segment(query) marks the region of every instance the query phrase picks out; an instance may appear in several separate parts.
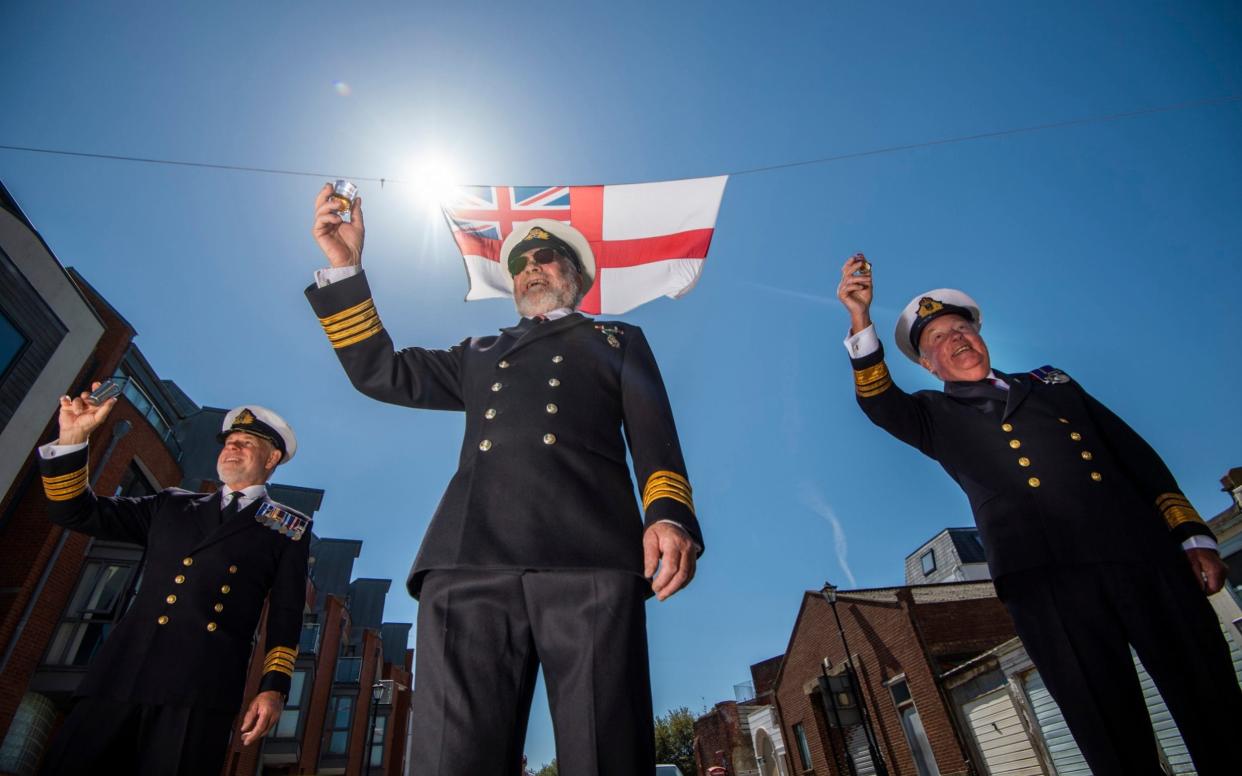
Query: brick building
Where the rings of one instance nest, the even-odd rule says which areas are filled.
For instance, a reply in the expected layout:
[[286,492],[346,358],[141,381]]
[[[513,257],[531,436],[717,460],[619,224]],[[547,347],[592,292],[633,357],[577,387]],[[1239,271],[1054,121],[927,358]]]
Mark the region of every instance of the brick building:
[[[97,540],[56,527],[48,519],[36,461],[38,445],[56,438],[57,397],[86,390],[92,381],[112,376],[124,377],[124,392],[104,425],[93,436],[90,455],[91,486],[100,494],[141,496],[173,485],[203,492],[216,490],[215,460],[220,448],[216,438],[225,411],[196,405],[175,383],[160,378],[134,343],[135,329],[75,271],[63,268],[2,185],[0,188],[0,449],[0,774],[33,774],[94,653],[124,611],[141,581],[142,549],[133,545]],[[279,724],[258,748],[230,750],[227,773],[403,773],[410,718],[411,652],[406,649],[410,624],[381,622],[389,580],[351,579],[353,560],[360,555],[361,542],[312,537],[312,571],[294,692]],[[313,516],[323,500],[321,489],[270,483],[271,497]],[[248,690],[252,695],[264,655],[254,655]]]
[[[961,733],[942,678],[947,672],[1015,637],[1013,626],[988,581],[838,592],[836,606],[841,628],[826,595],[821,591],[806,591],[775,686],[775,700],[787,746],[790,773],[849,775],[848,757],[859,775],[877,772],[876,758],[882,759],[890,775],[970,774],[971,748]],[[850,666],[856,674],[861,693],[856,699],[843,694]],[[854,724],[835,725],[839,717],[848,723],[851,712],[862,718]],[[821,677],[831,683],[831,698],[821,690]],[[847,662],[841,631],[852,652]]]
[[695,721],[695,763],[698,774],[706,774],[709,767],[722,766],[728,776],[787,776],[788,772],[784,765],[783,739],[773,710],[773,688],[784,656],[776,656],[750,666],[751,681],[735,686],[735,700],[721,702]]

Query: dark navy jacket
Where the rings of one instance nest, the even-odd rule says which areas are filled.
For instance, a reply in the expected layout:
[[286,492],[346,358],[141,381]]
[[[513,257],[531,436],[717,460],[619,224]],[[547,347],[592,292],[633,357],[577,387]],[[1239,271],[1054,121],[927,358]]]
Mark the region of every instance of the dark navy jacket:
[[946,383],[944,392],[927,390],[907,394],[893,383],[880,351],[852,360],[858,404],[875,424],[939,462],[967,495],[979,529],[993,578],[1014,572],[1056,566],[1119,562],[1146,562],[1177,557],[1182,540],[1193,534],[1211,535],[1158,455],[1134,430],[1060,370],[1046,370],[1048,382],[1033,374],[997,374],[1011,387],[1007,392],[988,383]]
[[298,542],[265,526],[254,519],[264,499],[259,499],[221,525],[220,494],[200,494],[172,488],[141,498],[97,497],[87,486],[87,449],[40,461],[50,520],[66,528],[106,540],[129,542],[146,548],[142,584],[130,608],[93,658],[77,694],[147,704],[193,706],[228,712],[239,711],[255,635],[265,601],[271,598],[266,620],[265,669],[258,691],[289,691],[306,601],[309,528]]
[[[470,338],[446,350],[408,348],[397,351],[379,320],[364,273],[322,287],[307,288],[308,297],[353,385],[368,397],[403,406],[465,412],[465,432],[458,465],[426,533],[406,586],[417,597],[422,573],[434,569],[613,569],[641,574],[643,526],[666,518],[684,526],[701,548],[703,544],[670,405],[655,359],[640,329],[624,323],[596,321],[576,313],[554,321],[503,329],[499,335]],[[645,517],[640,514],[626,458],[627,443],[646,504]]]

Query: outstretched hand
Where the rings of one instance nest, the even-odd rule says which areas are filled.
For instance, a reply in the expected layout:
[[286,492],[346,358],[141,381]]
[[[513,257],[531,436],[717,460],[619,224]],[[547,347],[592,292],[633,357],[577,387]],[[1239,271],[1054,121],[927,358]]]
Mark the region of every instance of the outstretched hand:
[[[851,334],[856,334],[871,324],[869,312],[873,297],[873,280],[869,263],[861,253],[857,253],[848,259],[842,267],[841,278],[837,291],[837,297],[849,313],[851,320]],[[865,269],[866,274],[854,274]]]
[[267,734],[279,719],[284,705],[282,693],[275,690],[268,690],[257,694],[251,702],[244,716],[240,730],[243,745],[249,746]]
[[[663,601],[687,585],[694,578],[696,563],[696,549],[694,543],[685,530],[671,523],[657,522],[646,529],[643,536],[644,564],[644,576],[652,579],[652,589],[658,600]],[[659,574],[655,573],[659,564]]]
[[360,266],[365,234],[361,195],[355,198],[349,211],[351,221],[345,222],[338,210],[338,202],[331,198],[334,189],[332,184],[325,184],[315,199],[315,218],[312,228],[312,235],[332,267]]
[[[117,401],[116,397],[110,399],[97,405],[88,402],[89,393],[85,392],[75,399],[66,395],[61,397],[58,421],[59,427],[59,436],[57,443],[63,445],[81,444],[88,441],[90,434],[103,423]],[[100,386],[101,382],[93,382],[92,391]]]

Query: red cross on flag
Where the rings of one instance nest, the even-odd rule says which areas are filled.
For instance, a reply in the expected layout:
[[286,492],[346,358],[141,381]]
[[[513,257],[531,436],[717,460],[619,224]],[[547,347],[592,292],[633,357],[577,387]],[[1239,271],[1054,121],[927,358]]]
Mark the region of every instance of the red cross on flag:
[[499,250],[507,235],[531,219],[546,218],[567,222],[583,233],[591,246],[597,265],[596,281],[578,308],[587,314],[621,314],[662,295],[678,299],[697,283],[710,245],[727,176],[623,185],[565,186],[461,187],[443,210],[466,267],[469,283],[466,301],[511,296],[512,283]]

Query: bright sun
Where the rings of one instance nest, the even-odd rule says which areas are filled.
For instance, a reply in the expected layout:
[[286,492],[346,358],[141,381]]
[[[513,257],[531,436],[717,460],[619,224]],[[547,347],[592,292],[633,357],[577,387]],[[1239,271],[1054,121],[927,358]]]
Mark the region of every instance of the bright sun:
[[420,207],[438,211],[442,205],[452,200],[460,180],[452,162],[445,155],[436,153],[427,153],[416,159],[409,167],[408,177],[415,197]]

